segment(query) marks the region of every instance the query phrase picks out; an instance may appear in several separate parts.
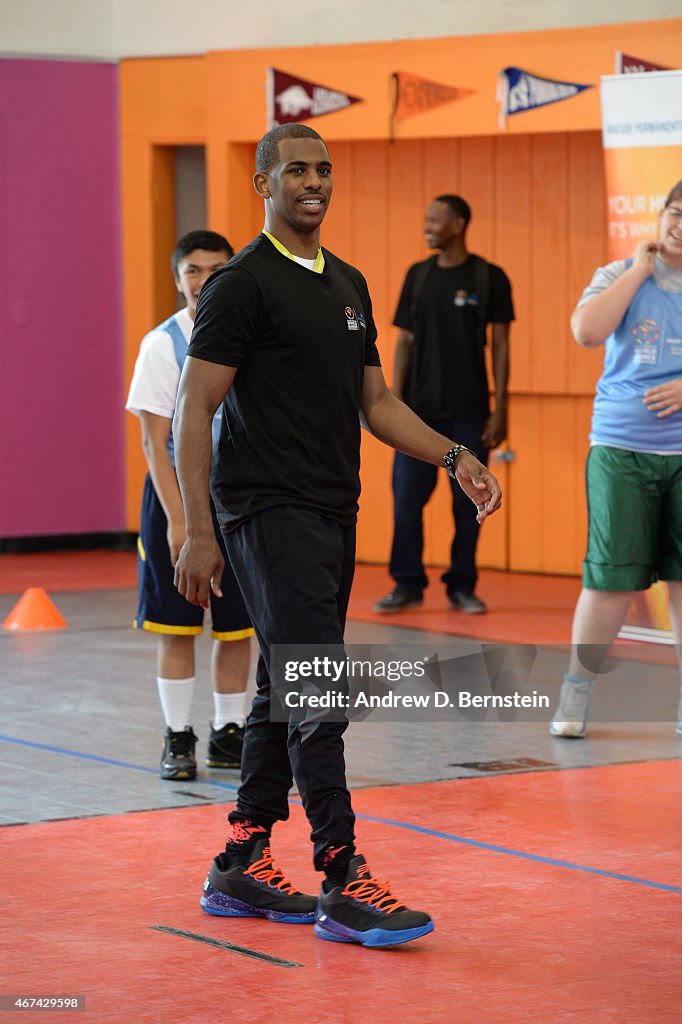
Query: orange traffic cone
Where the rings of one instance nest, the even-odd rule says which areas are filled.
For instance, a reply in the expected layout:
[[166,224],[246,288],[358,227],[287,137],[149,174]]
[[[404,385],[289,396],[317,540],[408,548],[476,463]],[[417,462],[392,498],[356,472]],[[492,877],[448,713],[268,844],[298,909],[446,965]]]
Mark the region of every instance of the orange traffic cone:
[[68,624],[49,597],[43,588],[28,588],[2,624],[2,629],[9,630],[43,630],[68,628]]

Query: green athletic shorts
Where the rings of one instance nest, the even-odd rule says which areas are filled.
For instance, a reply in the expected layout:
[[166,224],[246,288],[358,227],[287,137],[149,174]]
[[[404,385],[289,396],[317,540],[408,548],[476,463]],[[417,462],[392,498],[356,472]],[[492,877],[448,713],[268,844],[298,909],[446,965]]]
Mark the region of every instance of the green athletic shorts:
[[587,461],[586,478],[588,505],[588,546],[583,568],[583,587],[603,591],[633,591],[647,589],[656,579],[682,581],[682,455],[656,455],[596,445],[591,448]]

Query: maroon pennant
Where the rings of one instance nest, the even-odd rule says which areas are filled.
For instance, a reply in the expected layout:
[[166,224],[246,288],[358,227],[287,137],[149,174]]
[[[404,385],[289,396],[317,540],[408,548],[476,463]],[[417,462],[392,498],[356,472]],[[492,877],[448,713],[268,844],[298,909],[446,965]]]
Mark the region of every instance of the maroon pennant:
[[667,70],[671,70],[664,66],[618,51],[616,53],[616,74],[650,72]]
[[269,128],[288,123],[306,121],[312,118],[344,109],[362,100],[356,97],[323,85],[292,76],[277,69],[269,68],[267,78],[268,120]]

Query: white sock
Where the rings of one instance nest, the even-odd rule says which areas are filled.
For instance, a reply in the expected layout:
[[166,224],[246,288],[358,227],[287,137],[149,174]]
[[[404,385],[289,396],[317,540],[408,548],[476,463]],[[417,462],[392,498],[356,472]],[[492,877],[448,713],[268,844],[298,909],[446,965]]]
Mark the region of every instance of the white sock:
[[166,726],[174,732],[183,731],[186,726],[190,725],[190,714],[194,689],[195,678],[179,679],[168,679],[157,677],[158,690]]
[[245,706],[246,700],[246,692],[230,693],[220,693],[215,690],[213,694],[214,702],[214,716],[213,729],[218,730],[229,723],[233,723],[240,727],[245,726],[246,714]]

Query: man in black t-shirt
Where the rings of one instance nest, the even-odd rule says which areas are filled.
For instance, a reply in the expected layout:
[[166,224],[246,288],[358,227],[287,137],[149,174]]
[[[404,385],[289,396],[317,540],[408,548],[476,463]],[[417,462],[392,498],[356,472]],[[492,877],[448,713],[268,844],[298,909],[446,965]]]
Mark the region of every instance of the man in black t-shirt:
[[[393,324],[400,329],[396,349],[393,393],[439,433],[458,438],[486,465],[488,450],[501,444],[507,434],[506,411],[509,358],[508,351],[509,325],[514,318],[510,284],[504,271],[467,251],[466,232],[471,215],[469,205],[458,196],[444,195],[432,201],[425,218],[425,237],[430,248],[438,250],[438,254],[408,269]],[[436,485],[438,468],[397,451],[393,467],[394,531],[389,571],[397,586],[373,607],[379,613],[395,613],[422,603],[422,594],[428,583],[423,564],[423,510]],[[475,593],[477,578],[475,557],[479,526],[475,511],[452,479],[452,495],[455,533],[451,548],[451,565],[442,577],[451,606],[470,615],[487,611],[484,603]],[[495,389],[495,408],[491,415],[484,351],[488,324],[492,324],[492,361]]]
[[[354,817],[346,784],[343,735],[348,723],[342,715],[302,715],[289,708],[311,691],[277,659],[281,645],[307,645],[308,654],[341,647],[355,560],[355,524],[359,491],[360,415],[373,435],[417,458],[447,465],[475,506],[480,521],[500,507],[498,483],[472,453],[431,429],[388,391],[381,370],[370,298],[361,273],[319,246],[320,227],[332,193],[331,163],[323,139],[307,125],[289,124],[271,130],[257,146],[254,186],[265,202],[265,231],[203,285],[180,387],[173,426],[178,474],[187,524],[187,540],[176,565],[175,586],[191,603],[204,605],[220,582],[222,560],[212,527],[207,485],[211,460],[210,424],[215,410],[222,403],[222,428],[211,477],[212,490],[229,557],[245,599],[261,650],[256,676],[258,689],[246,727],[242,759],[242,779],[224,853],[214,858],[200,903],[207,913],[314,924],[319,938],[373,946],[399,944],[429,933],[434,926],[428,914],[407,909],[371,875],[362,855],[355,852]],[[288,817],[288,793],[294,778],[311,825],[315,868],[325,874],[319,899],[299,892],[273,863],[269,845],[272,825]],[[330,694],[329,681],[320,670],[312,679],[324,696]],[[332,696],[347,696],[346,680],[341,679]]]

